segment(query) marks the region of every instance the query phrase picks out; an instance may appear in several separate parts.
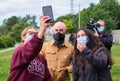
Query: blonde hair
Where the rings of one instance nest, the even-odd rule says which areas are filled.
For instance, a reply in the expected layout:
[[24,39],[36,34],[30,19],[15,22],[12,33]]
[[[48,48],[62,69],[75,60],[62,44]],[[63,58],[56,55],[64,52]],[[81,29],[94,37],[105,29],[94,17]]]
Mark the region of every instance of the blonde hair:
[[[27,34],[28,30],[32,28],[36,30],[33,26],[29,26],[25,28],[24,28],[21,34],[21,40],[22,38],[23,37]],[[23,39],[22,42],[24,42]]]

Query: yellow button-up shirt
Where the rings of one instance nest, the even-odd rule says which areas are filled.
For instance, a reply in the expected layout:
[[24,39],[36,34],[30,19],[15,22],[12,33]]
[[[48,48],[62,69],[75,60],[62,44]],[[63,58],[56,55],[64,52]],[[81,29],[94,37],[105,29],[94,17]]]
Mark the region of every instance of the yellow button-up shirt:
[[[48,64],[48,66],[50,69],[51,67],[50,72],[54,80],[55,81],[70,81],[69,74],[69,72],[72,72],[72,65],[70,65],[71,60],[72,62],[72,57],[74,53],[74,51],[73,46],[69,43],[65,41],[59,49],[58,47],[54,45],[54,41],[49,41],[51,42],[44,43],[43,47],[41,51],[41,53],[44,57],[45,56],[46,59]],[[67,71],[63,71],[59,72],[57,71],[61,68],[67,68]]]

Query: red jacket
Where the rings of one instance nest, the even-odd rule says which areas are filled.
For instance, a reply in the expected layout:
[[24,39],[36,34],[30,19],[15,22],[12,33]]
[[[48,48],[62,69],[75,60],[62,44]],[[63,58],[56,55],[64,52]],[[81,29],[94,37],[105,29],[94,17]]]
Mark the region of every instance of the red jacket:
[[44,57],[42,57],[39,53],[40,49],[41,50],[43,43],[43,39],[39,39],[37,36],[37,34],[35,34],[32,39],[32,40],[29,41],[25,44],[23,44],[16,49],[12,57],[11,63],[10,66],[10,74],[7,80],[8,81],[52,81],[52,80],[51,76],[47,67],[47,63]]

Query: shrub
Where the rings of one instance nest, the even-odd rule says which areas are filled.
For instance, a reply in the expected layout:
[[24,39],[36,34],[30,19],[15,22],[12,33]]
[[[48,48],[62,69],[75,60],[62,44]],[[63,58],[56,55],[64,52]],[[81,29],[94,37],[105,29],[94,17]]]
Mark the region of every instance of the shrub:
[[4,37],[0,37],[0,48],[4,48],[7,47],[7,46],[3,38]]
[[15,41],[13,37],[9,36],[3,36],[1,37],[0,38],[0,48],[2,48],[13,47],[15,45]]

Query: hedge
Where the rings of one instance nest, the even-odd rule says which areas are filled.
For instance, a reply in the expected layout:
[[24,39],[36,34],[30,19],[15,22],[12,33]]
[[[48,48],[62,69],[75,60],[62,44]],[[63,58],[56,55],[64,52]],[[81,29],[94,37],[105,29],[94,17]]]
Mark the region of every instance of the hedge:
[[15,41],[13,37],[9,36],[1,36],[0,39],[0,48],[2,48],[13,47],[15,45]]

